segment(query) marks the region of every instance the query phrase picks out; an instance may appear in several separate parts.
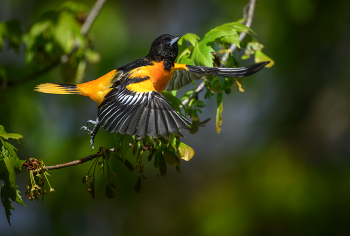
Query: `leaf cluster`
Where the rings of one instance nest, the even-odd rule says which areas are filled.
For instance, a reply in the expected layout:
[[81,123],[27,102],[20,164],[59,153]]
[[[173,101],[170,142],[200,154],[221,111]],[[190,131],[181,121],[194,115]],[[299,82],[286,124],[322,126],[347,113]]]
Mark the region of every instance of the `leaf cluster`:
[[[239,63],[235,56],[229,49],[233,43],[240,49],[244,49],[244,54],[241,59],[248,59],[251,55],[255,55],[255,62],[270,61],[270,64],[266,67],[271,67],[274,63],[272,59],[265,55],[262,51],[263,45],[258,42],[250,33],[256,34],[252,30],[241,23],[244,19],[229,23],[218,26],[206,33],[202,39],[197,35],[190,33],[184,35],[179,41],[180,52],[176,62],[193,65],[200,65],[210,67],[219,67],[223,66],[230,67],[239,67]],[[206,88],[205,99],[210,99],[216,92],[217,96],[216,131],[220,134],[222,121],[223,103],[223,93],[230,95],[232,86],[235,85],[239,92],[244,92],[242,78],[223,78],[216,76],[203,77]],[[185,94],[180,100],[190,99],[190,101],[183,107],[186,113],[192,118],[193,122],[199,122],[198,114],[206,104],[204,101],[199,100],[194,88]],[[240,43],[238,35],[243,32],[247,33],[247,37]],[[224,61],[222,57],[228,53],[228,59]]]
[[6,132],[3,126],[0,125],[0,180],[5,181],[1,187],[1,193],[0,193],[2,205],[4,206],[5,210],[6,217],[10,225],[11,210],[15,210],[13,203],[14,202],[24,206],[26,205],[24,204],[19,190],[17,190],[16,175],[21,173],[21,169],[24,162],[24,160],[20,160],[17,155],[17,149],[7,141],[10,139],[17,140],[24,137],[20,134],[8,133]]
[[[18,52],[20,45],[24,45],[25,51],[25,56],[27,67],[32,68],[31,70],[37,71],[60,64],[62,77],[66,83],[79,83],[83,79],[87,61],[91,63],[97,63],[100,59],[99,54],[92,49],[92,43],[90,39],[81,33],[81,27],[85,20],[87,15],[88,9],[83,3],[66,2],[57,8],[43,13],[28,27],[23,25],[19,21],[15,20],[0,22],[0,51],[6,48],[11,48]],[[0,66],[1,73],[4,81],[6,78],[6,68]]]

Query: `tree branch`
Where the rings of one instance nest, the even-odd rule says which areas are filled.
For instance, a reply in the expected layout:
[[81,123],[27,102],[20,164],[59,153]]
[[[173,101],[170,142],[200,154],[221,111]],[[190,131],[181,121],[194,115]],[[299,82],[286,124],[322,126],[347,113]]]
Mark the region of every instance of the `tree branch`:
[[[56,61],[54,62],[50,65],[34,73],[9,82],[2,85],[2,87],[11,87],[27,82],[40,76],[45,74],[57,66],[61,63],[64,63],[68,61],[68,60],[74,53],[79,47],[78,43],[76,41],[75,43],[72,50],[69,54],[68,54],[61,57],[60,61]],[[106,0],[97,0],[95,4],[92,8],[87,17],[81,28],[81,35],[86,36],[92,25],[98,15]]]
[[[81,164],[94,159],[98,157],[103,156],[103,148],[101,147],[97,153],[88,156],[71,162],[60,164],[55,165],[51,166],[46,166],[43,168],[38,168],[34,165],[32,161],[26,162],[23,163],[23,166],[25,166],[29,169],[33,170],[34,173],[40,172],[44,169],[45,170],[50,170],[59,169],[76,165]],[[110,148],[112,149],[107,149],[107,153],[108,151],[110,153],[115,152],[115,148]]]
[[[245,18],[247,18],[245,24],[246,26],[250,28],[252,24],[254,13],[255,8],[257,0],[250,0],[248,4],[244,7],[243,12],[244,19]],[[191,99],[195,97],[206,87],[205,85],[205,81],[202,81],[201,83],[189,97],[188,99],[183,100],[182,105],[182,107],[187,105],[189,103]],[[229,54],[234,52],[237,48],[237,47],[233,42],[230,47],[226,52],[222,58],[221,63],[221,67],[228,60]],[[242,42],[245,37],[246,37],[247,33],[246,32],[242,32],[239,36],[239,42]],[[248,10],[248,14],[246,13]]]
[[[46,171],[47,170],[50,170],[59,169],[76,165],[81,164],[94,159],[103,155],[103,153],[101,149],[98,153],[90,155],[86,157],[70,162],[67,163],[50,166],[45,166]],[[115,148],[111,148],[113,149],[109,149],[108,152],[114,152],[115,150]]]
[[83,25],[81,29],[81,34],[85,36],[86,36],[96,18],[104,4],[106,0],[97,0],[95,4],[91,10]]

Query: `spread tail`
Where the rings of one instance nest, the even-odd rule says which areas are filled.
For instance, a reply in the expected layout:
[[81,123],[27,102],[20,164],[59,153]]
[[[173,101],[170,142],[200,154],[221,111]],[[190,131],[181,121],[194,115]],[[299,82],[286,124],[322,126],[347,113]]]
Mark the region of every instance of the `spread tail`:
[[45,83],[36,86],[35,91],[42,92],[42,93],[61,94],[81,94],[80,90],[78,89],[77,85],[60,84],[50,83]]

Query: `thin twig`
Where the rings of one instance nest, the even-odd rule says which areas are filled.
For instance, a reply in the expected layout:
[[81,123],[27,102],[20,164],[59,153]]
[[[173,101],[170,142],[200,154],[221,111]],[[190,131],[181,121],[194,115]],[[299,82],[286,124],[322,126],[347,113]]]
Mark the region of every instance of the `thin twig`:
[[[251,27],[254,15],[255,8],[257,0],[250,0],[250,2],[248,4],[248,14],[247,19],[245,25],[250,28]],[[230,47],[226,52],[224,56],[222,57],[222,61],[221,65],[227,61],[230,53],[232,53],[237,49],[237,45],[233,43]],[[239,36],[239,42],[241,43],[246,36],[247,34],[246,32],[242,32]],[[246,10],[247,9],[247,5],[244,9]],[[246,14],[244,10],[244,15]]]
[[[62,164],[55,165],[51,166],[45,166],[46,171],[47,170],[50,170],[59,169],[76,165],[81,164],[88,161],[92,160],[103,155],[101,150],[98,153],[91,155],[88,156],[74,161]],[[115,148],[114,148],[107,150],[110,152],[114,152],[115,150]]]
[[198,93],[200,93],[205,87],[205,82],[203,81],[194,91],[193,93],[189,95],[190,96],[182,101],[182,105],[180,106],[180,110],[181,109],[191,101],[191,99],[196,97]]
[[[60,61],[56,61],[54,62],[50,65],[34,73],[20,78],[9,82],[5,83],[5,87],[10,87],[18,85],[26,82],[45,74],[57,66],[61,63],[64,63],[68,61],[68,60],[74,53],[79,47],[78,43],[76,41],[70,53],[61,57]],[[87,34],[96,18],[100,11],[106,0],[97,0],[95,4],[92,8],[86,19],[83,24],[81,29],[81,33],[84,37]]]
[[[244,7],[243,12],[243,16],[247,16],[246,12],[248,9],[248,14],[247,19],[245,23],[246,26],[250,28],[252,24],[254,13],[255,8],[257,0],[250,0],[248,4]],[[183,100],[182,105],[182,106],[186,106],[190,101],[191,99],[195,97],[206,87],[205,85],[205,81],[202,81],[201,83],[189,97],[188,99]],[[222,58],[221,62],[221,66],[226,63],[227,59],[228,61],[229,54],[234,52],[237,48],[237,47],[233,42],[230,47]],[[239,36],[239,42],[242,42],[244,38],[245,38],[247,34],[246,32],[242,32]]]
[[104,4],[106,0],[97,0],[95,4],[91,10],[84,23],[81,29],[81,34],[84,36],[86,36],[96,18]]
[[[81,164],[94,159],[103,155],[103,151],[101,147],[99,151],[99,152],[96,153],[88,156],[71,162],[60,164],[55,165],[51,166],[46,166],[42,169],[46,170],[50,170],[59,169],[76,165]],[[22,164],[30,169],[31,168],[31,164],[30,162],[26,163],[26,162]],[[33,173],[41,172],[43,170],[40,168],[36,169],[35,169]],[[115,152],[115,148],[114,148],[106,150],[110,153],[113,152]]]

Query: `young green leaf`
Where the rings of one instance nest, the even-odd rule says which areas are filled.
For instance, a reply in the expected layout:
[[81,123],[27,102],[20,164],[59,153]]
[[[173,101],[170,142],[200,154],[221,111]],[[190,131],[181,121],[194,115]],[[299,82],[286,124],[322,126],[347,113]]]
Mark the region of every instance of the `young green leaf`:
[[213,63],[214,56],[211,54],[216,51],[214,51],[213,46],[211,41],[202,39],[194,49],[191,56],[191,64],[196,64],[209,67],[213,67]]
[[18,140],[19,138],[23,138],[23,136],[19,134],[11,133],[7,133],[4,128],[4,127],[0,125],[0,137],[6,139],[7,141],[10,137],[12,139],[16,139]]
[[197,35],[192,33],[188,33],[184,35],[180,38],[180,39],[178,43],[178,44],[182,45],[185,44],[185,40],[186,41],[190,42],[192,46],[196,46],[196,44],[200,39],[201,38]]
[[268,68],[271,68],[274,64],[275,63],[274,60],[273,60],[262,52],[263,51],[256,51],[255,54],[255,63],[263,62],[265,61],[269,61],[271,62],[264,67]]

